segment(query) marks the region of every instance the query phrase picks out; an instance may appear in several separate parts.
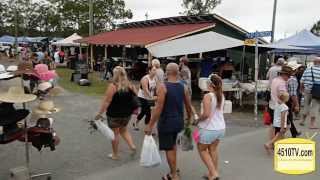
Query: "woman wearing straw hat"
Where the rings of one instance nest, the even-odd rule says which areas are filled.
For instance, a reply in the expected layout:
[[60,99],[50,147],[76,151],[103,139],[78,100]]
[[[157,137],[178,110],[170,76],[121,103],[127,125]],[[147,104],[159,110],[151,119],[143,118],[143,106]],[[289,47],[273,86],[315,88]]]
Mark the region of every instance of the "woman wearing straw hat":
[[136,107],[129,105],[132,104],[136,95],[134,86],[130,83],[127,77],[127,73],[123,67],[118,66],[113,69],[113,82],[109,85],[107,89],[101,105],[100,110],[98,114],[95,119],[98,120],[102,118],[102,113],[106,112],[108,124],[110,128],[114,131],[115,137],[112,143],[112,148],[113,152],[108,157],[113,160],[118,160],[119,158],[118,150],[120,135],[122,136],[129,146],[132,152],[132,156],[136,151],[136,147],[128,130],[127,131],[127,126],[131,117],[132,112]]

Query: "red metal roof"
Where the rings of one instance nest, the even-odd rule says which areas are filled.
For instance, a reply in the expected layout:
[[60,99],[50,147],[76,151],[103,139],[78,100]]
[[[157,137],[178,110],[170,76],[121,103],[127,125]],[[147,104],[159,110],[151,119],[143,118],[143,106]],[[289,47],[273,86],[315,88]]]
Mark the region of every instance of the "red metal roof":
[[184,34],[197,31],[211,27],[215,23],[199,23],[197,24],[184,24],[172,25],[158,26],[148,27],[134,28],[118,29],[113,31],[101,33],[93,36],[87,37],[77,41],[78,42],[91,44],[110,45],[145,45],[171,38]]

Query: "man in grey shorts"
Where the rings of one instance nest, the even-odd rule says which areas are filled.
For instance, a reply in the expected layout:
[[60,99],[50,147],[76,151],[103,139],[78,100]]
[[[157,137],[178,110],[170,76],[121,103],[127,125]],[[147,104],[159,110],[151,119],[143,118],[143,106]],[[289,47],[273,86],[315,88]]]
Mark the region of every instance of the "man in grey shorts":
[[[303,83],[304,90],[305,94],[305,103],[303,119],[299,124],[303,126],[307,116],[310,110],[310,112],[311,120],[309,128],[312,129],[318,129],[318,127],[316,127],[316,119],[320,114],[320,100],[318,99],[312,98],[312,89],[314,84],[320,84],[320,57],[316,57],[314,60],[314,64],[313,66],[306,69],[301,79],[301,83]],[[310,106],[311,103],[311,108]]]

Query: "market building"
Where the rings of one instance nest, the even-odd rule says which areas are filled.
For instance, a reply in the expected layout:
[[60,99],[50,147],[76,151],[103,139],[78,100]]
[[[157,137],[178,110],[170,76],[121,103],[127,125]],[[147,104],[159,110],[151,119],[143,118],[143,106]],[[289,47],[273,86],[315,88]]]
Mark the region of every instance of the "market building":
[[[97,59],[108,59],[113,57],[117,57],[123,60],[123,62],[149,62],[154,57],[146,48],[164,42],[212,31],[225,36],[244,41],[246,38],[247,31],[224,18],[216,14],[210,15],[188,16],[182,16],[157,19],[120,24],[117,29],[110,31],[87,37],[76,42],[88,44],[90,46],[89,51],[91,62],[97,62]],[[253,49],[248,48],[246,54],[242,47],[226,49],[211,52],[192,54],[186,54],[193,62],[208,57],[212,58],[231,59],[235,67],[239,66],[242,60],[246,60],[246,63],[251,71],[249,76],[252,76],[254,65],[254,56]],[[177,59],[177,57],[168,57],[164,59]],[[266,43],[262,38],[259,43]],[[261,66],[265,66],[265,64],[260,62]]]

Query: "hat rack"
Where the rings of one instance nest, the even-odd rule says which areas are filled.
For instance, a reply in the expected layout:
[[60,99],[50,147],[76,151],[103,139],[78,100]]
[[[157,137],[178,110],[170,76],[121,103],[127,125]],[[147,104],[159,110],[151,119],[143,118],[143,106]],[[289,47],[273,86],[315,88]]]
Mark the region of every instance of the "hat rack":
[[[51,180],[51,177],[52,173],[48,172],[43,173],[39,174],[32,174],[30,171],[30,151],[28,139],[28,122],[27,118],[28,117],[24,118],[24,129],[25,153],[25,166],[24,168],[27,174],[26,180],[30,180],[42,177],[46,177],[47,180]],[[10,80],[19,77],[21,78],[21,85],[23,90],[24,88],[23,74],[19,75],[16,75],[12,77],[3,79],[0,79],[1,80]],[[27,104],[28,103],[24,102],[22,104],[24,110],[27,110]],[[14,176],[14,174],[11,174],[11,176]]]
[[[25,155],[26,167],[29,175],[28,180],[30,180],[41,177],[47,177],[47,180],[51,180],[51,177],[52,173],[48,172],[43,173],[39,174],[31,174],[30,169],[30,151],[28,139],[28,121],[26,117],[24,120],[24,121],[25,145]],[[24,86],[23,77],[22,79],[23,74],[19,77],[21,77],[21,85],[24,90]],[[23,109],[27,109],[26,107],[26,103],[22,103],[23,107]]]

